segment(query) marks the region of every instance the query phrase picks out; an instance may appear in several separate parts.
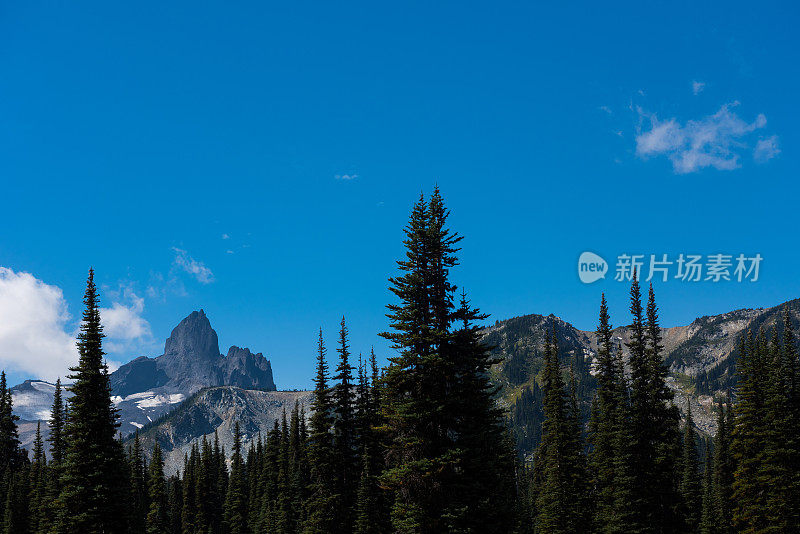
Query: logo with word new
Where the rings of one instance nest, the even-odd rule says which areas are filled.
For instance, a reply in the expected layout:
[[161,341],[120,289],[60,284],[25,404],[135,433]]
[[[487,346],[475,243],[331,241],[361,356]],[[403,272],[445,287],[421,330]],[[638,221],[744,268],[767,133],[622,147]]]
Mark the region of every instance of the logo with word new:
[[596,254],[591,252],[583,252],[580,256],[578,262],[578,276],[583,283],[590,284],[606,276],[608,269],[608,264],[603,258]]

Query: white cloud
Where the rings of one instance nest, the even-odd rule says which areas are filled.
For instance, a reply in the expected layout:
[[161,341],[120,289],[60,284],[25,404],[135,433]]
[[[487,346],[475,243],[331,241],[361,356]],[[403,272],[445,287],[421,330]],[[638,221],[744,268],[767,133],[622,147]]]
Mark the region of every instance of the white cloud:
[[333,177],[337,180],[341,180],[348,181],[356,179],[360,175],[353,173],[351,174],[338,174]]
[[598,108],[598,109],[610,115],[613,113],[611,109],[608,106],[604,105],[603,105]]
[[636,154],[643,158],[664,155],[672,162],[674,171],[679,174],[695,172],[706,167],[712,167],[718,170],[732,170],[739,167],[740,153],[747,148],[745,140],[751,133],[766,126],[766,117],[760,113],[753,122],[747,122],[738,117],[732,110],[739,102],[723,105],[716,113],[697,120],[689,120],[683,125],[674,118],[661,122],[655,114],[649,114],[637,107],[641,122],[649,121],[650,129],[646,131],[638,128],[636,138]]
[[229,234],[225,233],[223,233],[221,237],[223,240],[227,240],[231,238],[230,237]]
[[0,267],[0,366],[6,369],[26,373],[48,380],[52,380],[67,373],[68,367],[77,363],[78,357],[74,334],[69,333],[68,325],[70,318],[62,290],[56,286],[47,284],[28,273],[14,271],[5,267]]
[[173,251],[175,252],[174,265],[178,267],[187,273],[191,274],[197,281],[203,284],[208,284],[214,282],[214,276],[212,271],[201,262],[196,260],[190,256],[186,250],[173,247]]
[[698,81],[693,81],[692,84],[692,91],[694,95],[697,95],[703,91],[707,83]]
[[763,163],[777,156],[781,152],[778,146],[778,139],[776,134],[758,141],[754,150],[754,158],[756,162]]
[[112,307],[100,309],[101,322],[108,340],[105,346],[106,350],[111,353],[121,353],[152,344],[153,340],[150,325],[142,315],[144,308],[144,299],[136,294],[130,286],[121,288],[120,292],[112,292]]

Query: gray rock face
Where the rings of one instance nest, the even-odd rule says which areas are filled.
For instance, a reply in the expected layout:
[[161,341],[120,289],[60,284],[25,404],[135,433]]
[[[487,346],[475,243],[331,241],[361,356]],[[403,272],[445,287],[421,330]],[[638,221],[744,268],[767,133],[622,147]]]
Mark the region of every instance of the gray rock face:
[[261,353],[253,354],[249,349],[231,346],[225,359],[225,366],[222,371],[223,375],[222,380],[224,385],[230,385],[253,389],[276,390],[273,378],[271,364]]
[[164,452],[165,472],[170,475],[182,469],[184,454],[188,453],[193,445],[205,438],[213,442],[215,432],[227,451],[231,451],[235,423],[239,424],[245,450],[260,435],[265,436],[281,418],[285,409],[287,414],[291,413],[296,403],[305,410],[306,417],[310,416],[312,392],[302,391],[263,391],[227,386],[204,389],[185,401],[176,409],[143,430],[140,436],[143,450],[150,451],[156,442]]
[[191,395],[204,388],[230,385],[250,389],[276,390],[270,362],[260,353],[252,353],[248,348],[231,347],[226,357],[220,354],[217,335],[204,311],[200,310],[191,313],[174,328],[165,343],[164,354],[154,358],[141,357],[121,367],[110,376],[110,383],[117,407],[120,412],[121,432],[126,435],[147,424],[173,409]]

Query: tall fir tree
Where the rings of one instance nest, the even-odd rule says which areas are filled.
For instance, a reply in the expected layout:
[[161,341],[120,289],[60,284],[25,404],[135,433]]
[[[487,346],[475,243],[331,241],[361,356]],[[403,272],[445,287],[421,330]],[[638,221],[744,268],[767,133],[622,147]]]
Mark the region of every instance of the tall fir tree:
[[138,432],[134,435],[133,443],[129,445],[128,453],[129,475],[128,477],[130,486],[129,501],[129,530],[133,532],[143,532],[145,528],[145,519],[147,515],[148,508],[147,485],[146,467]]
[[0,371],[0,473],[6,470],[14,472],[22,466],[27,458],[27,454],[21,449],[17,426],[18,416],[13,413],[13,400],[11,390],[7,387],[7,383],[5,371]]
[[699,529],[700,534],[717,534],[715,500],[714,496],[712,456],[713,454],[711,445],[707,444],[705,451],[705,458],[703,475],[702,496],[702,508]]
[[646,481],[648,488],[646,501],[648,510],[648,528],[664,534],[675,534],[682,531],[683,523],[679,513],[680,497],[678,490],[678,466],[680,459],[680,411],[673,401],[673,393],[667,384],[669,369],[665,363],[662,354],[663,349],[660,323],[652,282],[649,286],[645,323],[645,355],[648,366],[647,397],[649,401],[644,432],[648,446],[648,454],[652,454],[652,459],[645,462],[650,472]]
[[234,440],[232,449],[231,472],[225,504],[225,519],[229,534],[246,534],[250,533],[248,519],[248,489],[245,466],[242,454],[242,448],[240,428],[237,420],[234,429]]
[[[389,279],[390,288],[400,303],[387,305],[391,331],[383,334],[397,351],[381,380],[387,464],[380,483],[393,492],[392,529],[400,533],[421,533],[449,531],[506,531],[508,514],[497,513],[509,502],[507,494],[486,489],[491,476],[486,467],[477,466],[472,455],[481,449],[499,474],[507,472],[499,458],[505,458],[501,442],[502,430],[496,417],[492,386],[484,378],[491,360],[473,323],[485,317],[476,310],[457,311],[454,305],[455,287],[449,279],[450,270],[459,263],[456,255],[461,237],[447,228],[448,212],[437,187],[427,203],[423,194],[414,206],[405,231],[405,258],[397,262],[401,275]],[[453,329],[453,321],[464,315],[465,327]],[[478,445],[483,438],[483,449]]]
[[566,393],[558,358],[557,340],[552,329],[546,340],[544,354],[545,359],[544,378],[544,410],[545,416],[539,453],[537,457],[541,463],[542,483],[537,492],[536,513],[536,531],[555,534],[578,532],[581,527],[585,528],[583,517],[583,496],[576,484],[581,462],[579,448],[575,446],[574,434],[575,430],[572,424],[568,397]]
[[66,415],[62,394],[61,380],[58,378],[55,385],[53,403],[51,409],[51,417],[49,422],[50,434],[48,438],[50,445],[50,463],[48,467],[47,488],[47,500],[45,504],[45,520],[48,530],[55,525],[58,512],[59,495],[62,487],[60,483],[65,452],[64,427]]
[[720,402],[718,406],[717,423],[717,433],[714,440],[714,454],[712,479],[713,485],[714,513],[714,530],[720,534],[732,534],[732,520],[731,499],[733,479],[733,467],[730,448],[731,441],[726,410],[731,411],[730,399],[726,398],[726,403]]
[[352,511],[358,486],[359,470],[356,445],[357,434],[353,377],[353,367],[350,363],[350,351],[347,326],[343,315],[340,324],[339,341],[337,349],[338,361],[334,377],[335,382],[332,393],[333,411],[333,444],[336,461],[336,492],[339,496],[339,515],[337,519],[336,532],[348,533],[352,531],[353,525]]
[[627,396],[622,358],[612,341],[612,332],[605,295],[602,295],[597,333],[598,346],[597,391],[593,402],[589,436],[590,452],[589,460],[592,478],[594,509],[593,528],[596,532],[607,534],[643,532],[644,528],[633,506],[635,486],[632,470],[631,451],[632,440],[628,423]]
[[146,534],[170,534],[167,505],[168,507],[164,475],[164,466],[162,454],[160,446],[156,443],[153,448],[148,473],[147,489],[149,498],[149,507],[146,518]]
[[335,490],[333,447],[332,433],[333,423],[331,392],[328,382],[328,366],[326,360],[326,350],[321,329],[320,328],[317,346],[317,362],[312,405],[313,412],[310,420],[309,457],[311,466],[309,496],[302,533],[307,534],[324,534],[335,531],[335,522],[337,517],[338,495]]
[[47,509],[49,500],[47,489],[48,469],[41,431],[41,420],[37,424],[35,437],[33,445],[33,460],[30,467],[30,477],[29,481],[30,491],[29,503],[30,509],[30,522],[29,520],[30,531],[34,534],[46,532],[49,526]]
[[797,359],[791,314],[787,305],[784,311],[782,325],[782,335],[777,325],[773,332],[773,338],[768,355],[771,371],[767,388],[766,409],[768,437],[765,450],[765,475],[769,480],[770,491],[767,497],[766,511],[770,528],[783,532],[800,532],[800,449],[800,415],[797,408]]
[[94,281],[94,271],[90,270],[83,302],[85,306],[78,341],[79,362],[69,377],[73,382],[69,388],[73,395],[69,400],[64,432],[66,448],[61,477],[58,525],[58,532],[101,532],[109,534],[125,532],[127,527],[126,480],[124,453],[120,443],[116,438],[118,416],[110,397],[109,378],[102,347],[103,329],[101,324],[97,291]]
[[686,533],[698,532],[700,523],[702,508],[702,484],[699,469],[699,460],[697,442],[697,435],[694,429],[694,422],[691,410],[691,405],[687,399],[686,421],[684,426],[683,449],[681,464],[682,473],[679,489],[682,499]]
[[766,498],[769,492],[769,479],[765,471],[766,461],[765,438],[768,434],[766,413],[768,355],[764,334],[760,332],[756,340],[751,333],[741,340],[738,351],[739,355],[737,366],[738,382],[737,401],[735,408],[735,424],[732,430],[732,438],[731,451],[736,464],[734,474],[732,501],[733,505],[732,516],[733,529],[737,532],[760,532],[768,528]]

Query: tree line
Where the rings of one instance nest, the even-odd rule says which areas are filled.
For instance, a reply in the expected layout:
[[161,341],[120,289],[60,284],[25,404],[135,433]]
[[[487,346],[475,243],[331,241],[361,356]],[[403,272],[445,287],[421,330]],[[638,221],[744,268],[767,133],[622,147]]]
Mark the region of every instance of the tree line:
[[597,336],[596,389],[587,428],[582,428],[572,369],[566,372],[559,364],[555,333],[547,334],[542,382],[543,409],[542,437],[531,464],[520,469],[518,492],[522,518],[519,533],[696,533],[707,534],[800,532],[800,403],[798,355],[793,319],[787,306],[781,323],[774,325],[771,335],[765,330],[742,337],[738,350],[738,387],[716,402],[717,432],[713,440],[703,440],[696,430],[689,401],[683,423],[666,379],[668,370],[663,360],[657,305],[651,284],[644,307],[639,282],[634,274],[630,294],[631,323],[627,362],[623,360],[621,347],[614,343],[605,295],[601,299]]
[[486,318],[451,281],[461,237],[447,228],[448,211],[437,188],[427,200],[421,194],[404,229],[404,255],[389,283],[396,300],[386,308],[390,328],[381,335],[391,342],[395,354],[381,370],[372,351],[367,359],[354,358],[345,319],[341,319],[332,370],[322,330],[318,336],[311,414],[297,404],[265,434],[246,439],[236,423],[232,449],[227,452],[216,434],[192,444],[179,473],[166,475],[160,446],[144,452],[138,436],[121,441],[102,346],[103,335],[93,271],[89,272],[78,344],[80,359],[69,377],[72,396],[65,401],[57,381],[48,444],[38,429],[31,457],[21,448],[6,375],[0,373],[0,499],[3,533],[292,534],[585,533],[800,532],[800,404],[797,351],[790,314],[771,333],[760,332],[741,341],[737,388],[717,405],[718,433],[709,445],[700,441],[689,407],[684,423],[668,386],[656,301],[651,285],[645,304],[635,275],[630,292],[631,326],[627,361],[614,340],[605,296],[601,298],[594,377],[597,383],[588,424],[583,423],[574,366],[562,367],[554,329],[547,334],[538,396],[542,413],[539,444],[530,463],[521,461],[489,373],[498,362],[484,343],[479,323]]

